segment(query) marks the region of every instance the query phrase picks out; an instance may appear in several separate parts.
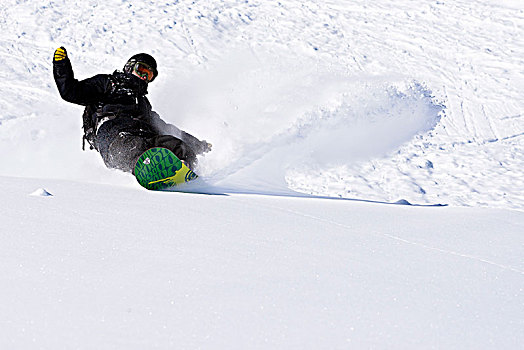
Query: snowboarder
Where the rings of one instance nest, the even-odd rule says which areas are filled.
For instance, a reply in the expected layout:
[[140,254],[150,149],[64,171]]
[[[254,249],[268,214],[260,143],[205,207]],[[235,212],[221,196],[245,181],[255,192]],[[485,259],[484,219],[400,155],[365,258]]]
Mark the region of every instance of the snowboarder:
[[92,149],[96,149],[101,155],[107,167],[114,168],[133,173],[135,162],[143,152],[152,147],[164,147],[172,151],[191,168],[196,165],[196,155],[210,151],[211,145],[163,121],[157,113],[153,111],[150,103],[146,97],[148,84],[158,76],[156,60],[150,54],[140,53],[132,56],[125,65],[122,72],[116,71],[111,74],[99,74],[81,81],[75,79],[71,63],[63,46],[55,50],[53,61],[53,72],[55,81],[61,96],[66,101],[86,106],[83,114],[84,146],[86,140]]

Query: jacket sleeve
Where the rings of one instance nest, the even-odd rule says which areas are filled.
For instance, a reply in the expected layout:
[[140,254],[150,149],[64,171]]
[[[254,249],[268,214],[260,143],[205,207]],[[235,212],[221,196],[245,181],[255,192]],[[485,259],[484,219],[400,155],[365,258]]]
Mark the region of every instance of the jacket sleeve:
[[111,88],[111,81],[108,75],[101,74],[81,81],[75,79],[73,70],[69,58],[65,58],[63,61],[53,62],[53,74],[59,93],[64,100],[73,103],[83,105],[88,105],[102,100],[105,94],[109,92]]

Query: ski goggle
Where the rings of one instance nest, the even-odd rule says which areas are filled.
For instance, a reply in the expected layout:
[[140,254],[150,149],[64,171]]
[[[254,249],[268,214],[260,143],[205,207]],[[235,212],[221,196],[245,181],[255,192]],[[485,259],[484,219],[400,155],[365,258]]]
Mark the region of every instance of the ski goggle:
[[150,82],[154,79],[154,71],[150,66],[145,63],[141,62],[136,62],[134,65],[133,69],[136,74],[142,79],[147,81]]

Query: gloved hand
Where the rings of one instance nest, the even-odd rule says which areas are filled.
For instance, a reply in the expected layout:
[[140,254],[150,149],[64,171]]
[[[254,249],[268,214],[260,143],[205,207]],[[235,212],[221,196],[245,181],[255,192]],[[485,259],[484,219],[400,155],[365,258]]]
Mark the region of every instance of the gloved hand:
[[61,48],[56,49],[54,53],[53,63],[54,62],[56,62],[61,61],[67,58],[67,53],[65,48],[63,47],[59,47]]
[[200,144],[201,146],[201,153],[206,153],[211,151],[212,149],[212,144],[207,142],[208,141],[202,140]]

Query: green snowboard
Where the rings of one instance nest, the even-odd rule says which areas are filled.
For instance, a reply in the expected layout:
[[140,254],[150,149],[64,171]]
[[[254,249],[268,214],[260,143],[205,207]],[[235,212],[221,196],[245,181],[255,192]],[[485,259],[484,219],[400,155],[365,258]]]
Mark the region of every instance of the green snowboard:
[[199,177],[190,169],[171,151],[165,148],[158,147],[149,149],[140,156],[137,161],[134,170],[134,174],[140,185],[149,190],[161,190],[177,186],[195,179]]

